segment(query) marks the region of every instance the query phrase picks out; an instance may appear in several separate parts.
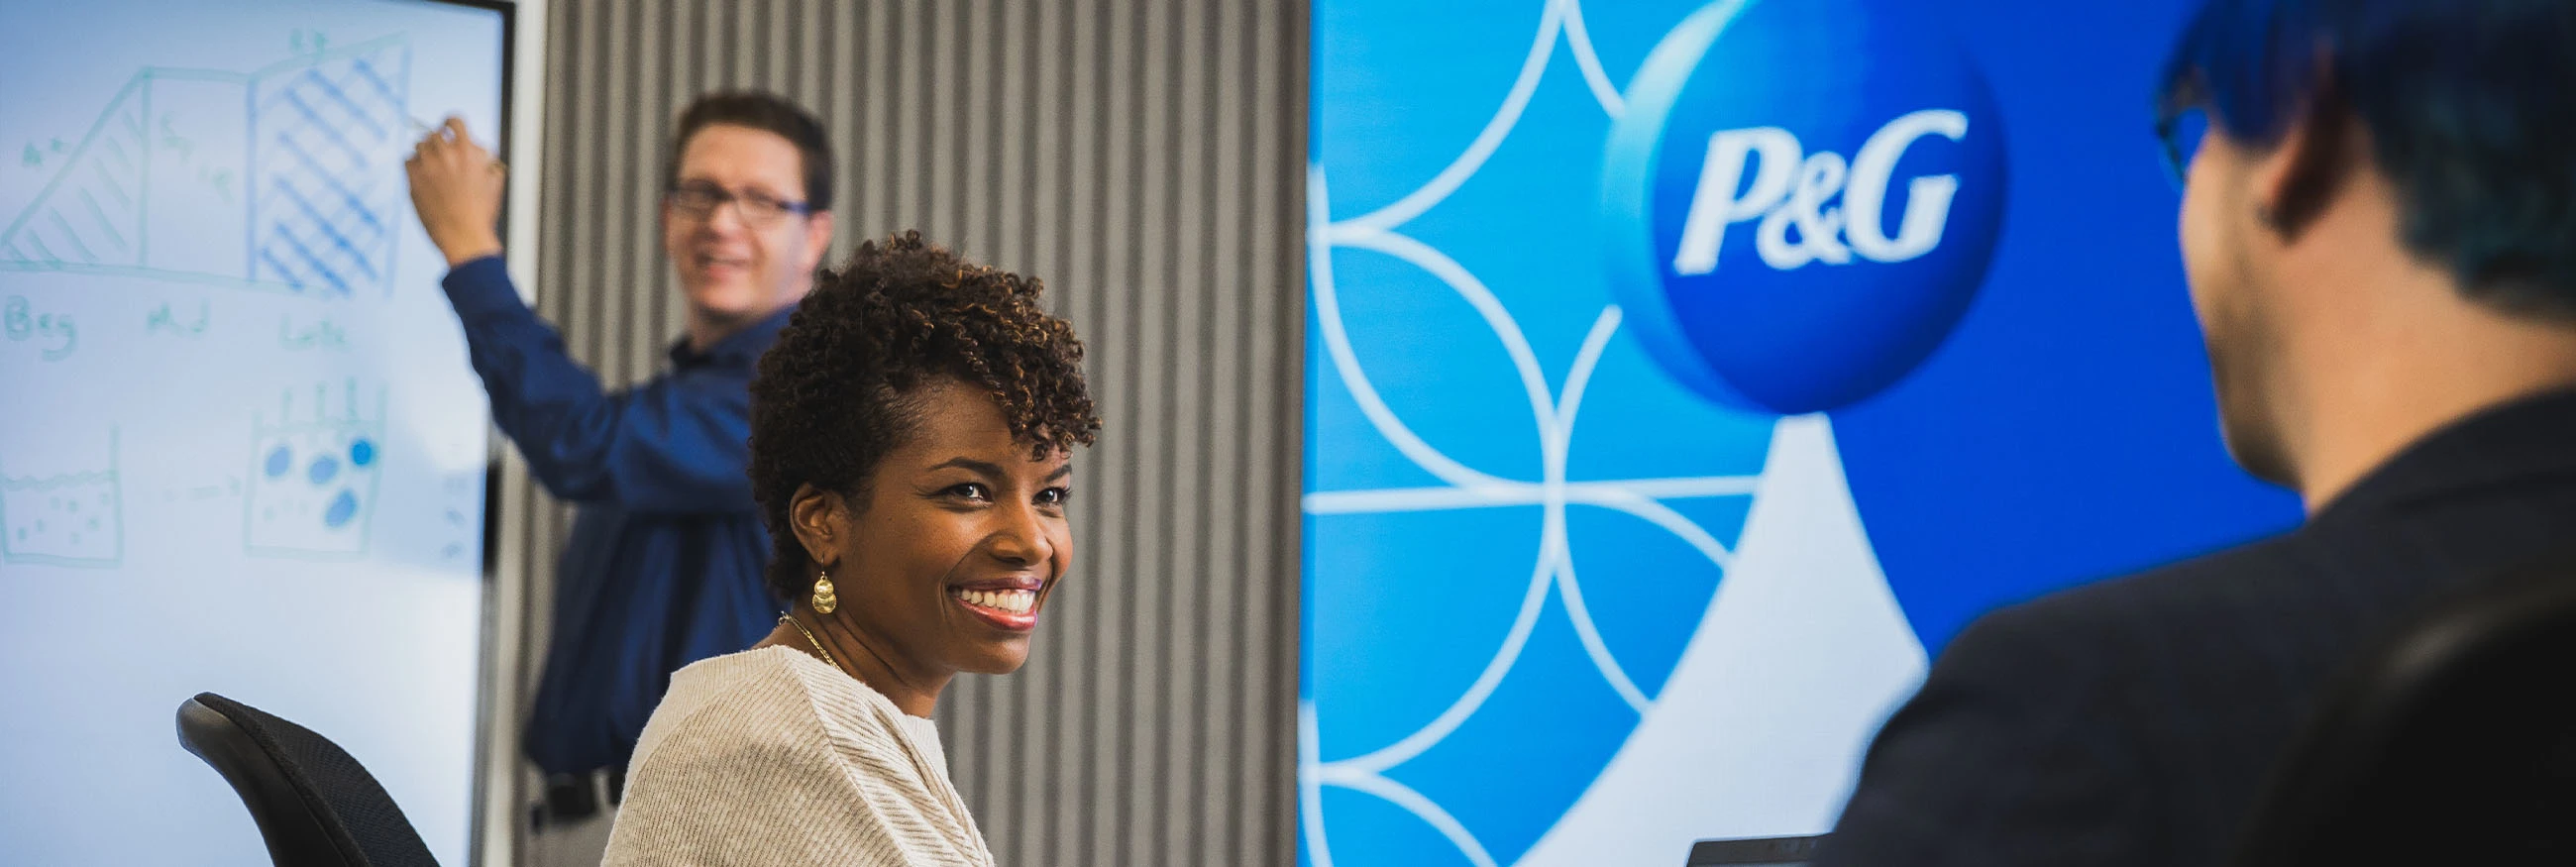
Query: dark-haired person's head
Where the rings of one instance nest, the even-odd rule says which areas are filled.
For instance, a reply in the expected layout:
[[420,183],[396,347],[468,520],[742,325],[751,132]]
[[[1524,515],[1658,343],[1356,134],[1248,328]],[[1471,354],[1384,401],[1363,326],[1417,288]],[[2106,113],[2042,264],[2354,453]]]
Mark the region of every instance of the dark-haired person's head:
[[2354,421],[2399,438],[2499,400],[2563,385],[2576,331],[2576,44],[2576,4],[2563,0],[2210,0],[2192,20],[2167,66],[2159,100],[2160,126],[2186,183],[2179,229],[2194,302],[2205,333],[2230,449],[2250,472],[2300,490],[2316,509],[2356,476],[2360,456],[2405,444],[2328,442],[2320,428]]
[[833,233],[830,194],[835,166],[822,124],[813,115],[781,97],[761,92],[722,92],[700,97],[681,113],[672,142],[661,209],[664,246],[675,267],[688,305],[690,339],[700,349],[795,302],[807,293]]
[[[775,548],[768,582],[799,616],[844,630],[903,681],[939,683],[953,673],[1009,673],[1025,661],[1030,633],[1073,556],[1067,513],[1073,446],[1090,444],[1098,426],[1081,367],[1083,347],[1066,322],[1046,312],[1039,281],[967,262],[908,233],[863,244],[841,268],[825,273],[761,362],[752,387],[751,478]],[[829,576],[831,612],[816,604],[817,580]]]

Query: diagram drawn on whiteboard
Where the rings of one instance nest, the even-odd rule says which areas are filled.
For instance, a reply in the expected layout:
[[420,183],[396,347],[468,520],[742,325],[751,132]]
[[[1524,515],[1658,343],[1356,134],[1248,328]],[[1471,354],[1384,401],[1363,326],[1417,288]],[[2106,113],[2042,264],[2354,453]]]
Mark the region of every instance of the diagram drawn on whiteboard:
[[115,431],[108,432],[103,463],[42,475],[24,474],[28,468],[11,464],[7,455],[0,455],[0,562],[114,569],[122,560],[122,508]]
[[[400,33],[351,46],[306,54],[247,73],[164,67],[144,68],[113,98],[33,203],[0,228],[0,269],[131,276],[338,297],[388,290],[405,192],[400,163],[409,145],[409,39]],[[238,215],[235,225],[204,225],[208,215]]]
[[246,551],[261,556],[350,560],[366,553],[384,454],[386,400],[382,388],[373,397],[373,414],[365,412],[356,380],[348,380],[336,402],[328,385],[315,385],[309,405],[299,405],[295,391],[284,394],[277,419],[254,418],[249,490],[245,503]]

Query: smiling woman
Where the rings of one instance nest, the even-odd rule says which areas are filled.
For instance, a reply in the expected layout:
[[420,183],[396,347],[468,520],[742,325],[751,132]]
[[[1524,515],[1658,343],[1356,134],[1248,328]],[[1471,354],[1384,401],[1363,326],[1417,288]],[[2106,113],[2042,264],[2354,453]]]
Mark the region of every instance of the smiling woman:
[[709,659],[680,670],[645,729],[607,855],[607,864],[992,864],[992,855],[951,783],[930,713],[956,673],[1010,673],[1026,661],[1031,634],[1073,556],[1067,512],[1071,449],[1091,442],[1098,425],[1081,370],[1082,346],[1067,323],[1044,312],[1039,281],[973,264],[908,233],[862,246],[841,269],[825,274],[761,362],[752,390],[751,477],[775,550],[767,581],[790,605],[773,634],[749,651]]

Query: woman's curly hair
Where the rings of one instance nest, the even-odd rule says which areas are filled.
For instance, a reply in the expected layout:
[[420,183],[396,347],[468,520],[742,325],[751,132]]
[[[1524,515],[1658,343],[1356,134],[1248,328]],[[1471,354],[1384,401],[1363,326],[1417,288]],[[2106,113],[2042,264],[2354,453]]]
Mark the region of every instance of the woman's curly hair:
[[858,499],[882,458],[914,434],[922,409],[919,389],[943,378],[988,394],[998,403],[1014,437],[1029,444],[1039,456],[1092,442],[1099,425],[1082,370],[1083,346],[1065,321],[1046,312],[1041,281],[970,262],[910,231],[864,244],[838,269],[825,271],[761,360],[751,387],[750,478],[774,547],[766,582],[781,599],[797,599],[815,567],[789,525],[790,503],[803,484]]

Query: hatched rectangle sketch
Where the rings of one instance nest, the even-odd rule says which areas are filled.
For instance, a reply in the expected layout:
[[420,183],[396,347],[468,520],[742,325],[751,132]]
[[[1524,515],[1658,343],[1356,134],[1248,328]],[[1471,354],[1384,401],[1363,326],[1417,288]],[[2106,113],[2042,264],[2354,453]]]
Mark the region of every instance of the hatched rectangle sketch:
[[[144,68],[114,97],[35,200],[0,229],[0,269],[141,276],[329,297],[388,291],[406,192],[401,167],[409,141],[409,39],[400,33],[352,46],[295,57],[249,73],[163,67]],[[206,214],[238,215],[237,223],[204,225]]]
[[409,130],[406,103],[408,44],[387,42],[376,49],[254,76],[248,88],[251,153],[249,240],[254,250],[252,279],[275,279],[303,289],[349,294],[355,286],[381,286],[390,273],[394,234],[389,225],[401,204],[400,153]]
[[132,79],[111,102],[75,152],[72,160],[51,180],[43,193],[0,234],[0,261],[102,266],[142,262],[142,224],[150,138],[148,134],[149,74]]
[[23,468],[12,466],[0,455],[0,560],[12,564],[32,564],[114,569],[122,558],[122,508],[115,432],[108,434],[106,460],[102,465],[46,475],[19,475]]
[[309,408],[298,408],[294,392],[285,394],[278,418],[254,417],[250,482],[245,500],[245,548],[250,555],[350,560],[365,554],[376,505],[386,427],[382,389],[375,396],[373,416],[363,414],[356,381],[347,382],[337,407],[332,407],[328,385],[316,385]]

